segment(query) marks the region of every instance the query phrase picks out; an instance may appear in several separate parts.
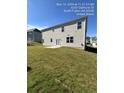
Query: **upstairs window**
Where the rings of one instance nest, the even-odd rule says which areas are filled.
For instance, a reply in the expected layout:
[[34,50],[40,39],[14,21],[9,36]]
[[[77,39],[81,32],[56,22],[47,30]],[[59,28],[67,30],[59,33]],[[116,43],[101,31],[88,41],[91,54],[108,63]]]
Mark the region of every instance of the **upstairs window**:
[[81,29],[82,27],[82,22],[80,20],[77,24],[77,29]]
[[64,32],[64,25],[62,28],[62,32]]

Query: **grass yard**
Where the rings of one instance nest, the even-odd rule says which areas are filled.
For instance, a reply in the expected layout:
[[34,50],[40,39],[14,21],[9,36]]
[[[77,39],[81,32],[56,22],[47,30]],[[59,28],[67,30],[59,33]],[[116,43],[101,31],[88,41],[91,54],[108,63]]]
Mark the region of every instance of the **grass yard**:
[[35,45],[37,46],[28,46],[27,50],[28,54],[27,53],[28,59],[28,66],[32,67],[30,71],[28,71],[28,80],[27,85],[28,89],[28,93],[96,93],[97,81],[97,76],[96,72],[97,68],[96,61],[96,53],[87,52],[79,49],[68,48],[64,48],[50,49],[44,48],[44,47],[40,45]]

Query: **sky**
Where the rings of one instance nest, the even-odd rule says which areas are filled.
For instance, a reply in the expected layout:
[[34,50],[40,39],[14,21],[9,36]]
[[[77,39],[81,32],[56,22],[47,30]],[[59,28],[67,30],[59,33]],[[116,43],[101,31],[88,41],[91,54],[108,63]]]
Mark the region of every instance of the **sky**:
[[[95,2],[96,5],[96,0],[27,0],[27,25],[28,29],[33,28],[43,29],[58,24],[69,21],[74,19],[82,17],[80,16],[82,15],[77,15],[74,13],[65,13],[63,10],[67,8],[67,7],[64,6],[60,7],[57,6],[56,3],[66,3],[70,2],[77,3],[82,2],[80,3],[89,2]],[[96,8],[97,8],[95,5],[95,11],[93,16],[88,16],[87,32],[87,36],[96,36],[97,30],[97,13]]]

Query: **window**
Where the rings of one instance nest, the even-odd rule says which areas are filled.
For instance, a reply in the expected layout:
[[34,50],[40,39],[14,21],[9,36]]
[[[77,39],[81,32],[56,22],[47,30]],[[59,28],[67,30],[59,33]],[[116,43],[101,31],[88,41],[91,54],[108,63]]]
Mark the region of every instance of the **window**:
[[81,29],[82,27],[82,22],[80,20],[77,24],[77,29]]
[[70,43],[73,43],[73,37],[70,37]]
[[64,32],[64,25],[62,28],[62,32]]
[[50,41],[53,42],[52,38],[51,37]]
[[74,37],[72,36],[70,37],[66,37],[66,43],[73,43],[74,41]]
[[69,37],[66,37],[66,43],[69,43]]

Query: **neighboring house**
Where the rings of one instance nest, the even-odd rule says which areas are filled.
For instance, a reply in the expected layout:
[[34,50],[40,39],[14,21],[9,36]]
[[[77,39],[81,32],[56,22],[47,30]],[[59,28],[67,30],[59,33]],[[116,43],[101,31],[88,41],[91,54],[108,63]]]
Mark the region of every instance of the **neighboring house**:
[[90,42],[92,46],[93,47],[97,47],[97,37],[92,37],[90,38]]
[[90,37],[88,35],[86,38],[86,44],[90,44]]
[[97,37],[93,36],[95,37],[91,37],[87,36],[86,39],[86,45],[88,46],[97,47]]
[[54,26],[41,30],[42,34],[43,45],[48,46],[53,46],[57,45],[69,47],[73,47],[80,48],[84,49],[85,47],[85,39],[87,28],[87,17],[82,17],[71,21],[56,25],[57,26]]
[[31,29],[27,30],[27,40],[28,44],[30,42],[41,42],[41,38],[42,34],[41,36],[41,31],[35,28],[33,29]]

